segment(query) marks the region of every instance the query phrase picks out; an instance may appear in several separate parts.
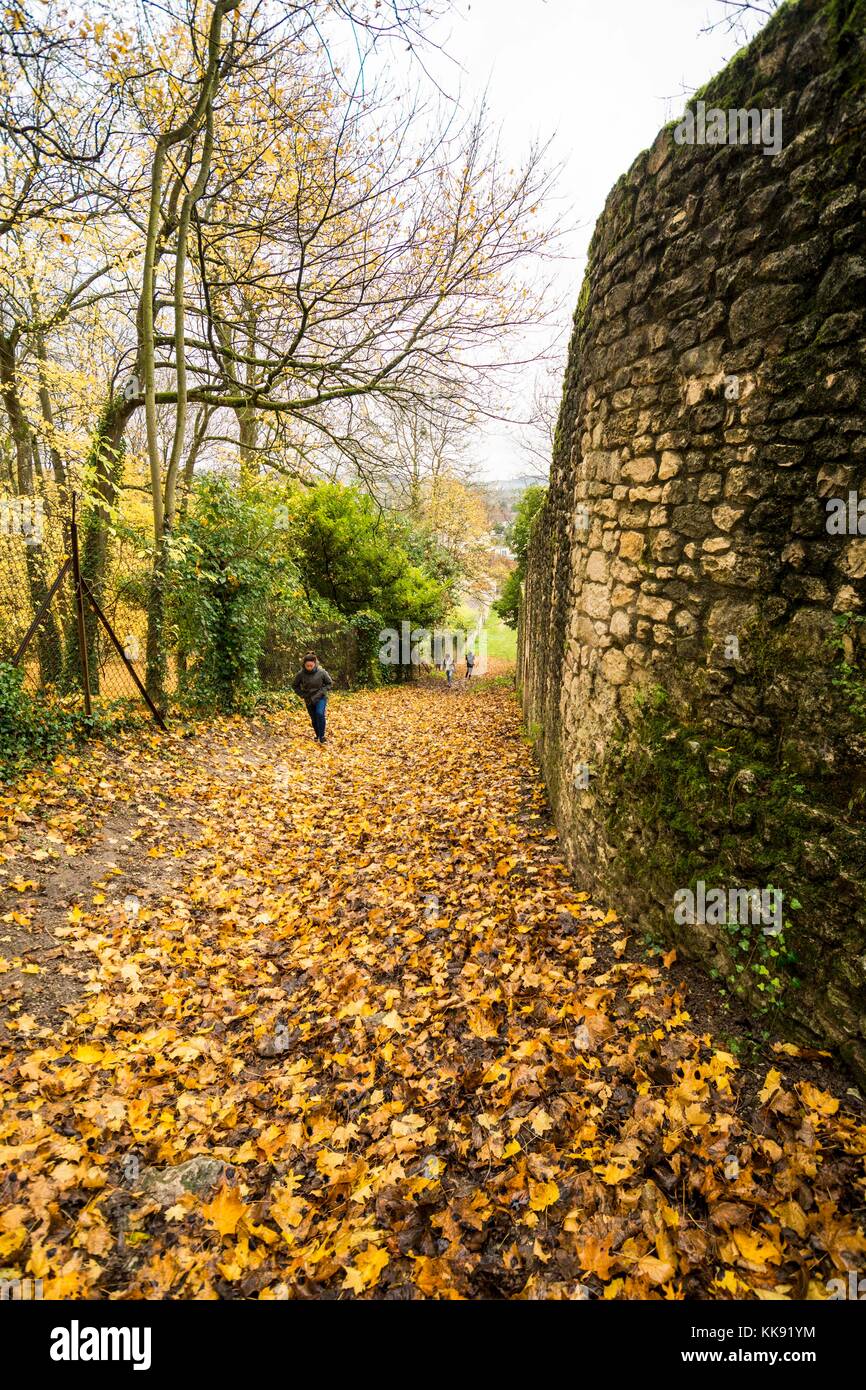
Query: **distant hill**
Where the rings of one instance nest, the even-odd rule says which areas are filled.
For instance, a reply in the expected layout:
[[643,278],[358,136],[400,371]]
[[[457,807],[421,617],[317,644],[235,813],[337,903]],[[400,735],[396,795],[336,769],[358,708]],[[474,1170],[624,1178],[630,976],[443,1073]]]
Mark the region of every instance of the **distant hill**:
[[536,475],[519,475],[511,478],[494,478],[485,480],[483,485],[488,489],[498,495],[512,497],[518,497],[530,486],[547,485],[547,478],[541,478]]

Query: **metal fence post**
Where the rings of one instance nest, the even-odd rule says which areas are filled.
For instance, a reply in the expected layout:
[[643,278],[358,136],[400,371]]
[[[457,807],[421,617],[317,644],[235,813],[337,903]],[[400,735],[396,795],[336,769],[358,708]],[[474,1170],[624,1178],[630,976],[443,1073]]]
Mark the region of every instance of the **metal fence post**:
[[71,544],[75,602],[81,676],[83,685],[85,712],[88,718],[92,716],[92,711],[84,604],[84,596],[80,568],[77,520],[77,495],[73,491],[72,498],[71,527]]

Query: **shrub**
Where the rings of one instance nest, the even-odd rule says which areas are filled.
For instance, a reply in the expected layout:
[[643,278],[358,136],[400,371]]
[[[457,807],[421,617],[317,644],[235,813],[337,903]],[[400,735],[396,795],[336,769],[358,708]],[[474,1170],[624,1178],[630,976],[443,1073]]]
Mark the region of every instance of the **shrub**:
[[0,661],[0,782],[11,782],[29,767],[49,760],[70,745],[80,742],[89,735],[112,732],[117,726],[116,712],[111,707],[87,717],[80,705],[80,694],[61,699],[55,692],[32,694],[23,687],[24,671],[10,664]]
[[268,601],[273,589],[272,520],[255,495],[248,496],[233,487],[227,479],[208,477],[199,484],[193,510],[174,537],[172,565],[172,614],[185,660],[180,679],[181,694],[195,707],[230,712],[250,707],[260,688],[259,664],[267,631]]

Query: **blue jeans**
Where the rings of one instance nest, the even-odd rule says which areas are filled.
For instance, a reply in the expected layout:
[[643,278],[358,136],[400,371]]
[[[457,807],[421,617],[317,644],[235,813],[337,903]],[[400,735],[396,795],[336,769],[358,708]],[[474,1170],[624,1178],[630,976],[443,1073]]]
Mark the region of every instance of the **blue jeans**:
[[308,706],[308,709],[316,736],[319,741],[324,740],[326,727],[326,710],[327,696],[322,696],[315,704]]

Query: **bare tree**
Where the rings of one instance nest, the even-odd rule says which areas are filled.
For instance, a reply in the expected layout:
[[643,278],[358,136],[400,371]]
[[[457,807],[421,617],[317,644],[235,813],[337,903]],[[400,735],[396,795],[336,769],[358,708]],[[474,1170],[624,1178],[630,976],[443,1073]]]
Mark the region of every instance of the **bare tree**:
[[759,27],[777,11],[782,0],[760,0],[760,4],[753,0],[714,0],[714,4],[722,6],[724,13],[709,17],[700,32],[709,33],[721,27],[735,34],[741,43],[749,42]]
[[[444,102],[367,86],[362,42],[373,48],[396,38],[419,50],[430,6],[417,0],[381,5],[374,0],[317,0],[240,8],[238,0],[140,0],[125,31],[88,17],[86,55],[47,25],[33,26],[27,45],[9,49],[18,85],[39,86],[38,118],[28,122],[15,102],[7,102],[1,119],[36,159],[51,154],[52,196],[75,219],[119,218],[130,242],[124,263],[105,271],[128,323],[92,442],[97,516],[105,525],[116,499],[123,434],[141,407],[153,510],[153,553],[147,677],[154,695],[164,693],[164,586],[182,483],[211,445],[234,434],[244,477],[265,465],[306,478],[348,466],[373,487],[401,452],[380,442],[425,418],[429,440],[464,429],[483,409],[505,362],[509,335],[544,317],[547,282],[520,272],[529,256],[540,266],[553,250],[557,230],[543,213],[552,178],[544,147],[532,148],[518,169],[504,161],[483,108],[465,119]],[[70,148],[71,128],[52,95],[86,66],[79,119],[90,141],[85,161]],[[333,60],[338,23],[348,24],[361,52],[358,80],[349,85]],[[19,198],[19,221],[30,214]]]

